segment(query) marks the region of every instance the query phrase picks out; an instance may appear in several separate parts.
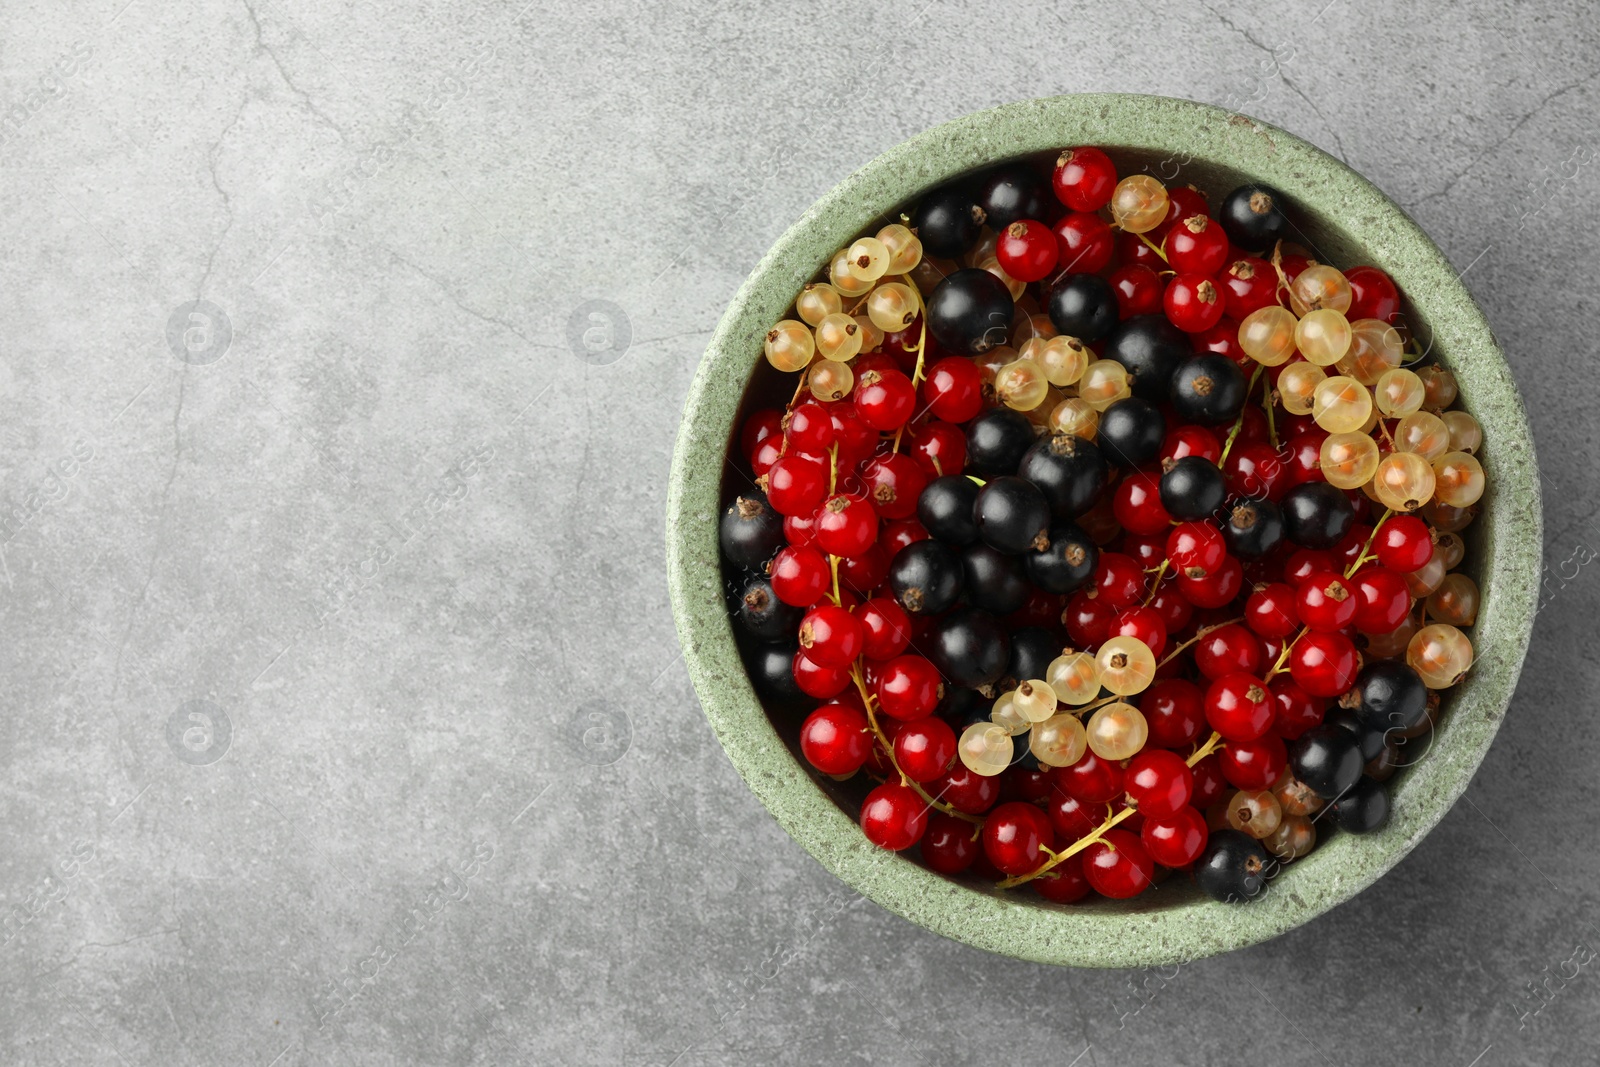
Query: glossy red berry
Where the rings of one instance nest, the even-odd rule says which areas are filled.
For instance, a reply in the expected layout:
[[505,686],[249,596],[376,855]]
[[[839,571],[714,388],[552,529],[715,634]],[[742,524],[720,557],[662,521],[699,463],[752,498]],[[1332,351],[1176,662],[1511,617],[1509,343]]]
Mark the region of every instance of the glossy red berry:
[[1270,732],[1252,741],[1230,741],[1219,753],[1222,773],[1230,785],[1242,790],[1259,790],[1267,788],[1280,776],[1287,766],[1287,750],[1284,741]]
[[853,471],[860,462],[873,454],[879,443],[878,433],[859,417],[851,400],[847,399],[826,405],[834,428],[834,444],[837,449],[837,466],[840,472]]
[[1090,803],[1101,803],[1108,802],[1122,794],[1123,770],[1119,763],[1103,759],[1087,749],[1077,762],[1065,768],[1056,768],[1053,772],[1056,782],[1064,792]]
[[1274,706],[1274,731],[1286,740],[1293,740],[1323,721],[1326,705],[1323,699],[1310,696],[1288,676],[1278,675],[1268,684]]
[[1162,309],[1165,282],[1153,268],[1141,263],[1128,263],[1118,268],[1108,277],[1118,303],[1119,318],[1123,320],[1141,315],[1159,313]]
[[996,257],[1002,269],[1013,278],[1025,282],[1036,282],[1048,276],[1055,268],[1058,256],[1058,246],[1055,233],[1041,221],[1023,218],[1008,225],[999,233],[996,245]]
[[1206,694],[1205,705],[1207,720],[1213,729],[1228,741],[1252,741],[1262,736],[1273,724],[1274,710],[1266,685],[1256,677],[1242,672],[1225,675],[1212,682]]
[[1146,571],[1157,568],[1167,557],[1166,538],[1158,531],[1153,535],[1125,534],[1118,547],[1119,552],[1132,558]]
[[909,438],[909,454],[930,479],[962,472],[965,466],[967,445],[965,434],[957,427],[941,420],[932,420],[914,431]]
[[1116,246],[1114,232],[1108,223],[1096,214],[1084,212],[1069,212],[1057,222],[1053,230],[1057,243],[1057,267],[1066,273],[1099,273],[1109,264]]
[[1223,565],[1227,557],[1227,544],[1220,530],[1208,521],[1187,521],[1172,527],[1167,539],[1166,554],[1178,573],[1194,579],[1204,578]]
[[1203,193],[1189,185],[1173,185],[1168,187],[1168,210],[1165,217],[1152,233],[1152,240],[1164,240],[1171,230],[1179,221],[1196,215],[1209,216],[1209,207]]
[[873,544],[865,552],[840,560],[839,575],[842,585],[864,595],[878,588],[886,580],[889,563],[889,557],[880,544]]
[[1088,846],[1082,853],[1085,878],[1098,893],[1113,899],[1126,899],[1137,895],[1153,884],[1154,865],[1150,855],[1138,837],[1125,830],[1115,828],[1107,831],[1100,840]]
[[799,630],[799,642],[804,655],[816,665],[827,668],[848,669],[861,654],[865,637],[860,622],[845,608],[832,604],[824,604],[812,608],[803,618]]
[[741,453],[749,459],[753,460],[757,448],[763,441],[783,433],[783,412],[776,409],[762,409],[751,414],[741,428],[740,445]]
[[799,607],[809,607],[821,599],[830,586],[831,576],[829,565],[821,553],[810,547],[798,547],[791,545],[780,550],[770,564],[770,579],[774,594],[784,603]]
[[1129,802],[1147,817],[1161,817],[1170,816],[1189,804],[1193,790],[1193,774],[1182,757],[1173,752],[1158,748],[1145,748],[1130,759],[1124,771],[1124,786]]
[[1219,608],[1232,602],[1243,586],[1243,568],[1237,558],[1229,556],[1214,571],[1202,578],[1192,578],[1182,574],[1178,575],[1175,583],[1179,592],[1197,608]]
[[926,830],[928,808],[913,789],[899,784],[885,784],[877,787],[868,794],[861,808],[860,821],[864,834],[874,844],[890,851],[900,851],[915,845]]
[[817,547],[832,555],[847,557],[860,554],[873,544],[877,533],[878,518],[872,506],[867,500],[838,493],[826,501],[817,514],[814,540]]
[[1246,256],[1232,261],[1219,277],[1225,296],[1226,311],[1229,317],[1241,321],[1254,311],[1277,303],[1277,275],[1269,261],[1255,257]]
[[1225,675],[1241,673],[1252,675],[1259,674],[1261,667],[1261,644],[1254,633],[1239,623],[1230,623],[1218,627],[1201,636],[1193,647],[1193,656],[1196,667],[1203,676],[1209,679],[1218,679]]
[[860,474],[875,512],[884,519],[906,519],[915,516],[919,497],[931,478],[912,457],[902,453],[891,452],[875,456],[861,465]]
[[814,514],[803,516],[784,516],[784,529],[785,537],[789,544],[797,546],[810,546],[814,539],[815,525]]
[[1405,577],[1397,572],[1381,565],[1368,565],[1349,579],[1355,590],[1358,605],[1353,624],[1360,633],[1371,635],[1392,633],[1406,618],[1412,607],[1412,598]]
[[1285,582],[1292,585],[1298,589],[1299,585],[1309,580],[1316,574],[1336,571],[1336,565],[1331,553],[1322,550],[1308,549],[1298,549],[1289,555],[1283,566],[1283,577]]
[[799,741],[802,753],[809,763],[819,771],[829,775],[849,775],[860,769],[870,753],[872,741],[866,716],[856,708],[837,703],[820,706],[810,714],[801,726]]
[[1093,212],[1105,206],[1110,200],[1117,183],[1117,170],[1109,157],[1100,149],[1093,147],[1076,147],[1062,152],[1058,158],[1052,177],[1052,184],[1057,198],[1066,206],[1074,211]]
[[981,852],[979,843],[974,837],[972,824],[946,813],[935,811],[930,813],[926,830],[921,840],[921,855],[928,867],[936,872],[948,875],[958,874],[970,868]]
[[1288,666],[1292,679],[1308,694],[1315,697],[1337,697],[1348,691],[1355,681],[1358,661],[1354,645],[1348,638],[1340,634],[1309,631],[1299,638],[1289,653]]
[[834,438],[834,430],[831,418],[826,408],[820,403],[808,401],[796,405],[785,418],[784,436],[790,449],[820,457],[827,455]]
[[1275,582],[1259,586],[1247,599],[1244,611],[1245,624],[1256,634],[1269,638],[1282,639],[1296,632],[1300,627],[1301,623],[1297,613],[1295,588],[1285,583]]
[[1162,585],[1150,599],[1149,606],[1162,617],[1168,634],[1176,634],[1185,629],[1193,615],[1193,607],[1174,586]]
[[1157,245],[1152,247],[1160,238],[1153,231],[1142,236],[1122,229],[1116,236],[1116,260],[1122,265],[1138,265],[1147,267],[1159,273],[1166,271],[1170,272],[1167,264],[1161,257]]
[[1204,214],[1191,214],[1172,225],[1165,236],[1165,250],[1171,267],[1178,272],[1213,277],[1226,263],[1230,249],[1229,241],[1221,226]]
[[1193,862],[1203,851],[1209,835],[1204,816],[1193,807],[1184,807],[1171,815],[1161,818],[1147,818],[1139,837],[1154,862],[1173,869],[1183,867]]
[[1180,273],[1168,283],[1163,298],[1163,307],[1169,321],[1186,333],[1200,333],[1214,326],[1224,314],[1225,306],[1217,285],[1209,276],[1193,273]]
[[1359,319],[1371,318],[1393,323],[1400,309],[1399,292],[1388,275],[1378,268],[1370,266],[1355,266],[1344,272],[1351,289],[1351,302],[1347,312],[1347,319],[1353,322]]
[[1195,785],[1192,805],[1203,810],[1223,799],[1229,788],[1221,772],[1219,757],[1215,752],[1196,762],[1191,769],[1195,778]]
[[1120,525],[1130,532],[1147,535],[1154,534],[1166,529],[1173,520],[1160,501],[1160,478],[1152,473],[1140,471],[1130,475],[1117,485],[1113,493],[1113,512]]
[[1102,552],[1099,557],[1092,579],[1093,587],[1101,601],[1118,612],[1138,604],[1144,597],[1144,574],[1137,561],[1131,557],[1120,553]]
[[1282,497],[1290,486],[1288,466],[1275,450],[1265,443],[1252,443],[1241,446],[1236,445],[1223,462],[1223,470],[1228,491],[1232,496],[1265,497],[1275,501]]
[[1073,903],[1082,899],[1090,893],[1091,887],[1083,873],[1081,854],[1074,854],[1044,874],[1027,883],[1042,897],[1055,903]]
[[1216,435],[1206,427],[1191,424],[1176,427],[1169,431],[1162,445],[1160,456],[1165,470],[1166,462],[1193,455],[1198,456],[1215,465],[1221,457],[1222,446]]
[[1043,851],[1054,846],[1054,835],[1050,820],[1039,808],[1030,803],[1015,801],[999,805],[986,818],[981,836],[984,854],[997,869],[1008,875],[1026,874],[1035,870],[1047,859]]
[[1373,549],[1380,563],[1394,571],[1406,574],[1421,568],[1431,560],[1434,551],[1429,529],[1421,519],[1411,515],[1397,515],[1389,518],[1378,530],[1374,540]]
[[883,369],[857,373],[853,394],[856,413],[866,425],[880,432],[892,432],[900,428],[911,418],[916,406],[916,391],[909,378],[898,369]]
[[810,661],[802,651],[795,654],[792,669],[792,673],[798,688],[807,695],[822,700],[831,699],[841,694],[852,681],[847,669],[821,667]]
[[1159,748],[1172,749],[1185,749],[1192,746],[1199,738],[1206,725],[1202,693],[1194,683],[1184,679],[1166,678],[1154,682],[1140,698],[1139,707],[1145,719],[1149,733],[1148,743]]
[[885,523],[882,527],[880,541],[884,551],[891,561],[900,549],[916,542],[929,539],[930,535],[924,526],[917,519],[904,519]]
[[789,453],[778,458],[766,472],[768,500],[774,510],[783,515],[809,515],[815,512],[827,495],[828,487],[828,467],[822,460],[802,453]]
[[971,359],[959,356],[948,356],[932,364],[922,385],[922,400],[935,417],[950,423],[963,423],[969,421],[983,410],[983,373]]
[[896,761],[903,773],[916,782],[923,783],[933,781],[949,771],[957,756],[957,738],[952,728],[940,718],[929,716],[906,723],[897,734],[893,743]]
[[1046,799],[1045,809],[1059,842],[1068,843],[1079,840],[1093,832],[1104,819],[1103,806],[1099,803],[1082,800],[1073,796],[1060,787],[1054,773],[1048,775],[1051,780],[1051,790]]
[[1166,626],[1160,615],[1151,608],[1140,606],[1125,609],[1114,618],[1108,632],[1109,636],[1127,636],[1136,638],[1143,642],[1158,659],[1163,655],[1167,642]]
[[1000,778],[980,775],[959,763],[949,773],[928,787],[930,794],[938,797],[953,808],[966,814],[981,815],[994,806],[1000,795],[1001,787]]
[[1092,647],[1101,644],[1108,636],[1112,621],[1119,610],[1099,597],[1088,592],[1079,592],[1070,599],[1062,613],[1061,620],[1072,643],[1080,647]]
[[882,711],[893,718],[909,721],[922,718],[932,713],[943,693],[941,677],[937,668],[926,658],[916,655],[901,655],[885,663],[879,671],[876,689]]
[[1359,601],[1353,586],[1337,572],[1325,571],[1310,576],[1297,587],[1297,614],[1304,625],[1315,631],[1336,632],[1344,629],[1354,621],[1359,607]]

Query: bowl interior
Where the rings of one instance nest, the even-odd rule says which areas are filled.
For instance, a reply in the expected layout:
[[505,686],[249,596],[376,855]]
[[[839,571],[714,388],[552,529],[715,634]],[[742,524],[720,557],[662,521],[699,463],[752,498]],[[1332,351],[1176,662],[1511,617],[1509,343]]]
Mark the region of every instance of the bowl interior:
[[[1505,363],[1480,313],[1438,249],[1392,202],[1346,166],[1286,133],[1201,104],[1141,96],[1081,96],[1010,105],[941,126],[893,149],[841,183],[781,238],[737,295],[711,343],[693,387],[675,457],[669,509],[669,578],[689,670],[709,720],[739,771],[787,830],[833,872],[882,905],[943,934],[996,952],[1056,964],[1117,966],[1190,959],[1256,942],[1299,924],[1351,896],[1391,867],[1444,815],[1483,757],[1514,686],[1533,613],[1540,545],[1538,490],[1526,420]],[[1131,901],[1060,906],[1021,890],[1003,894],[978,881],[949,879],[866,843],[853,819],[864,787],[813,779],[797,752],[798,713],[775,709],[770,718],[744,674],[725,602],[716,539],[719,506],[749,484],[748,473],[724,459],[744,413],[787,400],[793,388],[761,358],[761,337],[838,248],[870,225],[887,223],[925,191],[967,171],[1080,143],[1094,143],[1110,151],[1122,175],[1146,170],[1165,181],[1195,184],[1213,199],[1249,179],[1279,187],[1291,203],[1298,241],[1322,261],[1346,267],[1369,262],[1396,278],[1418,339],[1461,380],[1460,404],[1485,426],[1482,459],[1490,482],[1480,518],[1465,532],[1470,552],[1464,568],[1483,588],[1480,622],[1471,633],[1480,658],[1466,681],[1445,694],[1445,713],[1423,757],[1391,782],[1392,818],[1385,830],[1363,837],[1335,835],[1281,873],[1263,897],[1243,907],[1215,904],[1181,878]]]

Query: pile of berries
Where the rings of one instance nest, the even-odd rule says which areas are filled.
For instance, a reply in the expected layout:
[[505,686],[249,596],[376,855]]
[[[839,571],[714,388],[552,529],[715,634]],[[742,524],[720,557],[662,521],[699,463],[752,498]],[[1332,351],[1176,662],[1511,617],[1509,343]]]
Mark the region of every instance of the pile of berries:
[[871,842],[893,851],[917,847],[928,868],[1032,888],[1051,901],[1130,897],[1182,870],[1217,900],[1246,901],[1331,830],[1370,833],[1388,820],[1387,780],[1425,748],[1444,691],[1469,669],[1479,588],[1459,567],[1484,483],[1478,423],[1456,410],[1454,377],[1415,350],[1392,279],[1371,265],[1342,271],[1308,257],[1278,190],[1250,184],[1229,192],[1214,213],[1201,191],[1118,171],[1103,150],[1074,147],[1050,163],[1016,162],[930,192],[900,221],[844,247],[763,340],[770,366],[795,378],[791,401],[747,415],[734,466],[749,474],[721,521],[721,544],[750,675],[810,766],[833,780],[863,782],[859,824]]

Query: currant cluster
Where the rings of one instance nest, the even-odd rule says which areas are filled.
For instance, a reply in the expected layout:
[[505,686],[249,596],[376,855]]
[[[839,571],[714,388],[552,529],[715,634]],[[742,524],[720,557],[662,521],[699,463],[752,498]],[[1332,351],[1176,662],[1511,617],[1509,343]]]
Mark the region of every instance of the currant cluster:
[[752,481],[723,515],[720,536],[752,678],[774,706],[799,707],[798,748],[821,775],[874,780],[859,809],[863,833],[884,849],[918,847],[927,867],[1032,888],[1051,901],[1130,897],[1182,870],[1217,900],[1248,900],[1331,830],[1370,833],[1388,821],[1386,781],[1418,751],[1439,717],[1439,695],[1467,673],[1480,591],[1459,568],[1484,484],[1479,424],[1454,404],[1455,379],[1414,350],[1393,280],[1374,266],[1337,270],[1298,248],[1282,194],[1259,184],[1232,190],[1214,213],[1201,191],[1118,170],[1101,149],[1065,150],[1052,166],[1013,163],[931,192],[899,221],[842,248],[763,341],[768,362],[798,379],[790,402],[749,415],[738,446]]

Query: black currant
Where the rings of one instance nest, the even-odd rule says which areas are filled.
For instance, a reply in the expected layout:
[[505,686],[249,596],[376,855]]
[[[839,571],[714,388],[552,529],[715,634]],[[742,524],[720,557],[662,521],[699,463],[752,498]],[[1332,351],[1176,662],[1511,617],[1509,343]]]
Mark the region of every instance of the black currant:
[[1070,523],[1059,523],[1052,526],[1048,532],[1049,546],[1041,551],[1030,552],[1023,557],[1026,571],[1033,584],[1048,593],[1063,595],[1077,591],[1092,577],[1098,562],[1098,548],[1090,537],[1079,527]]
[[793,661],[799,646],[792,641],[786,644],[759,644],[745,653],[747,672],[756,690],[773,703],[785,706],[813,702],[800,688],[793,675]]
[[1364,776],[1333,804],[1333,816],[1340,829],[1353,834],[1370,833],[1382,828],[1387,823],[1390,807],[1388,795],[1380,783],[1369,777]]
[[739,495],[722,516],[719,527],[719,541],[724,556],[734,565],[757,572],[785,543],[782,516],[771,508],[764,493],[753,489]]
[[1286,237],[1289,227],[1288,221],[1282,210],[1283,196],[1274,189],[1263,184],[1247,184],[1234,189],[1222,202],[1217,218],[1231,242],[1240,249],[1253,253],[1269,252],[1275,242]]
[[1017,475],[1040,487],[1056,519],[1073,520],[1090,509],[1108,480],[1108,465],[1095,444],[1074,434],[1056,433],[1041,439],[1030,448],[1017,468]]
[[1022,459],[1034,441],[1033,425],[1020,413],[1009,408],[995,407],[984,411],[966,424],[967,453],[966,470],[982,477],[1015,474]]
[[1358,703],[1356,710],[1363,722],[1382,731],[1409,731],[1422,723],[1426,716],[1428,700],[1428,690],[1417,672],[1406,663],[1397,660],[1375,660],[1367,664],[1358,676],[1354,690]]
[[1042,491],[1031,482],[1017,476],[1003,476],[991,480],[980,488],[974,506],[974,517],[980,538],[986,544],[1004,553],[1017,554],[1047,546],[1047,532],[1051,518],[1050,507]]
[[1381,728],[1375,728],[1366,723],[1353,711],[1341,708],[1326,716],[1325,722],[1340,726],[1356,738],[1364,766],[1382,755],[1386,745],[1386,732]]
[[991,172],[983,182],[977,203],[986,213],[988,226],[997,233],[1013,222],[1024,219],[1042,220],[1054,199],[1050,180],[1034,167],[1024,163],[1003,166]]
[[1185,421],[1214,425],[1231,423],[1237,419],[1245,404],[1248,390],[1248,381],[1240,367],[1223,354],[1203,353],[1189,358],[1178,366],[1171,379],[1170,400],[1174,409]]
[[1031,589],[1021,559],[981,543],[966,546],[961,552],[967,600],[972,606],[1000,615],[1008,615],[1022,608],[1028,600]]
[[960,558],[954,550],[941,542],[930,539],[915,542],[901,549],[891,562],[887,580],[897,601],[911,614],[939,614],[953,606],[963,591],[963,570]]
[[1286,536],[1298,546],[1314,549],[1332,548],[1346,535],[1354,522],[1354,506],[1344,491],[1326,482],[1306,482],[1295,486],[1286,492],[1280,502]]
[[1013,683],[1005,688],[1012,688],[1023,681],[1044,678],[1049,664],[1063,653],[1062,641],[1050,631],[1040,627],[1022,627],[1011,632],[1011,651],[1006,677]]
[[974,720],[973,715],[981,712],[982,718],[987,718],[992,708],[993,700],[985,697],[975,689],[946,684],[939,702],[934,712],[954,729],[958,736]]
[[947,475],[934,480],[925,487],[918,500],[917,517],[933,538],[954,546],[965,546],[977,540],[978,532],[974,517],[974,504],[980,487],[964,475]]
[[1188,335],[1172,324],[1164,314],[1150,314],[1132,317],[1116,325],[1106,338],[1103,358],[1115,360],[1123,365],[1128,374],[1133,395],[1158,403],[1167,399],[1170,379],[1181,364],[1193,356],[1193,347]]
[[1231,829],[1212,830],[1205,848],[1194,868],[1197,882],[1203,891],[1217,901],[1225,903],[1245,903],[1255,898],[1265,889],[1268,878],[1275,867],[1270,861],[1266,850],[1259,841],[1242,832]]
[[1358,739],[1349,731],[1334,723],[1324,723],[1306,732],[1290,745],[1289,766],[1295,777],[1318,795],[1326,799],[1335,798],[1350,788],[1360,778],[1364,764]]
[[1188,521],[1209,518],[1221,509],[1226,498],[1225,479],[1217,466],[1202,456],[1190,455],[1168,461],[1160,482],[1159,491],[1162,505],[1175,520]]
[[1015,306],[1009,290],[995,275],[978,268],[965,268],[954,272],[938,282],[926,299],[926,325],[939,344],[950,351],[970,355],[980,354],[1006,343],[1014,315]]
[[929,656],[948,681],[956,685],[975,688],[990,685],[1002,676],[1009,662],[1009,642],[1005,628],[993,615],[977,609],[967,609],[952,614],[936,622],[929,631]]
[[1229,511],[1223,533],[1230,553],[1242,559],[1259,559],[1278,546],[1284,536],[1284,521],[1282,512],[1276,503],[1264,497],[1246,497],[1236,501]]
[[947,259],[957,258],[972,248],[980,238],[986,215],[969,190],[959,185],[950,185],[927,194],[912,213],[911,226],[929,255]]
[[738,600],[737,618],[746,631],[758,640],[771,643],[784,641],[795,635],[803,614],[802,609],[783,603],[775,594],[767,578],[753,578],[745,583]]
[[1158,458],[1166,431],[1165,421],[1160,411],[1150,403],[1137,397],[1128,397],[1112,403],[1102,414],[1098,426],[1097,443],[1106,460],[1113,465],[1129,469],[1140,467]]
[[1086,342],[1097,340],[1107,335],[1117,324],[1119,315],[1115,294],[1107,280],[1095,274],[1070,274],[1049,290],[1046,299],[1046,311],[1058,332]]

